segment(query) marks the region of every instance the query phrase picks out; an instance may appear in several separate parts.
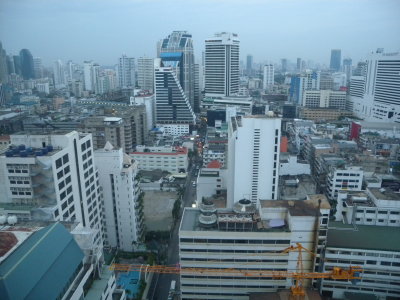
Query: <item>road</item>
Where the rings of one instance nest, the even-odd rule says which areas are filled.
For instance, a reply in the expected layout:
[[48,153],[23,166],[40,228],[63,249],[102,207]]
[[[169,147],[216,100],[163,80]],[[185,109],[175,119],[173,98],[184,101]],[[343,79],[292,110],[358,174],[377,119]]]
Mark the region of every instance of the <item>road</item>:
[[[175,279],[177,283],[177,287],[179,287],[179,274],[154,274],[153,280],[149,291],[149,295],[148,299],[155,300],[167,300],[171,281]],[[171,238],[169,244],[167,256],[167,265],[177,265],[179,262],[179,251],[178,247],[179,243],[179,239],[178,235],[181,218],[181,216],[172,230]],[[195,200],[196,187],[193,187],[192,182],[195,177],[195,166],[194,168],[189,170],[185,185],[185,189],[182,203],[184,207],[191,207]]]

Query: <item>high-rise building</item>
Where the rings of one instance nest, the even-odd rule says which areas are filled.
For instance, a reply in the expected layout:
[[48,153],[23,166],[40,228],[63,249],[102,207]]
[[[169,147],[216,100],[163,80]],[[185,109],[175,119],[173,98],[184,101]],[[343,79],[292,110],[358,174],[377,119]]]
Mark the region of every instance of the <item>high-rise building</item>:
[[31,53],[28,49],[21,49],[19,57],[20,57],[21,69],[21,73],[23,77],[25,80],[29,79],[33,79],[35,78],[34,69],[33,57]]
[[53,64],[54,84],[54,85],[56,89],[63,88],[66,86],[66,77],[64,65],[61,60],[55,60]]
[[135,244],[142,240],[144,232],[143,203],[139,203],[140,190],[139,183],[136,179],[138,168],[137,162],[128,155],[123,152],[122,148],[115,149],[108,141],[104,148],[95,151],[94,155],[96,164],[99,169],[99,179],[103,190],[104,208],[104,219],[105,245],[116,248],[129,252],[135,250]]
[[155,87],[156,109],[156,124],[194,124],[196,118],[191,105],[185,93],[175,72],[175,68],[162,66],[162,63],[160,59],[156,59],[155,66]]
[[290,97],[291,101],[300,105],[303,103],[303,95],[305,90],[320,90],[320,80],[321,76],[320,72],[307,71],[307,72],[291,77],[290,93]]
[[352,59],[350,58],[346,58],[344,59],[343,60],[343,71],[346,75],[347,79],[347,82],[350,81],[350,77],[352,76]]
[[95,241],[102,243],[102,204],[100,187],[98,181],[98,173],[94,163],[93,154],[92,139],[90,134],[80,134],[75,131],[65,134],[57,134],[29,135],[25,134],[11,135],[11,147],[0,158],[0,189],[2,193],[1,202],[16,206],[24,206],[28,214],[18,216],[24,219],[33,219],[38,218],[57,221],[73,221],[80,222],[85,227],[89,227],[97,232]]
[[286,58],[282,58],[284,59],[281,59],[281,70],[284,74],[287,70],[287,66],[288,62]]
[[98,85],[97,81],[99,73],[100,68],[98,64],[96,64],[92,61],[85,61],[84,64],[84,82],[85,90],[88,91],[96,93],[98,90]]
[[200,68],[199,64],[195,64],[194,67],[194,97],[193,108],[194,112],[200,112],[201,95],[200,88]]
[[43,77],[43,70],[42,59],[39,57],[35,57],[34,59],[33,57],[34,68],[35,78],[37,78],[38,79]]
[[263,72],[263,89],[266,90],[270,88],[274,85],[274,65],[272,64],[266,64],[268,65],[264,65]]
[[195,65],[194,55],[192,35],[185,31],[173,31],[168,37],[162,40],[160,51],[160,56],[163,66],[173,68],[176,76],[190,104],[193,109],[194,103],[194,63]]
[[301,72],[302,70],[302,62],[301,58],[297,58],[296,70],[297,72]]
[[21,59],[19,55],[14,55],[13,58],[14,64],[15,74],[20,75],[22,75],[21,64]]
[[253,203],[258,204],[260,199],[269,199],[276,200],[278,196],[279,164],[281,119],[274,116],[272,112],[268,112],[267,115],[259,115],[239,117],[232,117],[229,123],[228,136],[228,168],[230,175],[228,185],[228,207],[232,207],[233,204],[244,198],[249,200]]
[[205,41],[205,92],[206,96],[211,97],[231,96],[237,94],[239,91],[239,46],[240,42],[237,33],[220,32],[222,33],[216,33],[215,36]]
[[[395,122],[400,123],[400,53],[384,53],[382,48],[374,53],[370,54],[365,64],[360,64],[358,73],[362,76],[352,77],[350,81],[350,102],[353,109],[353,113],[358,117],[370,121]],[[362,97],[359,96],[362,91]],[[357,95],[353,93],[358,93]]]
[[135,88],[136,84],[135,71],[135,59],[133,58],[128,57],[125,55],[121,55],[123,56],[119,58],[118,71],[119,87],[124,88],[130,87]]
[[11,55],[7,55],[7,64],[8,74],[10,75],[15,73],[15,68],[13,55],[9,54]]
[[253,67],[253,55],[249,54],[248,56],[247,54],[246,63],[246,74],[248,75],[252,75]]
[[341,66],[341,50],[339,49],[332,49],[331,52],[330,65],[330,69],[334,71],[339,71]]
[[6,51],[2,48],[2,44],[0,41],[0,83],[5,83],[8,81],[8,77],[9,71],[8,73],[7,56]]
[[143,90],[147,90],[152,93],[154,92],[154,60],[153,58],[143,57],[139,57],[137,61],[138,66],[137,71],[137,76],[138,86]]

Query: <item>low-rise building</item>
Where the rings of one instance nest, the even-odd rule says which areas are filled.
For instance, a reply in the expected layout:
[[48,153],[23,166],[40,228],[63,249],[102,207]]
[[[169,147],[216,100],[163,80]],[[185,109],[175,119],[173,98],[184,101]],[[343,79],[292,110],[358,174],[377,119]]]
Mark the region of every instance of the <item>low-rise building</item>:
[[161,146],[156,146],[152,147],[148,146],[141,146],[136,146],[136,151],[131,153],[130,156],[138,162],[138,166],[139,170],[145,170],[150,171],[158,169],[172,173],[186,173],[188,166],[188,152],[187,148],[183,147]]

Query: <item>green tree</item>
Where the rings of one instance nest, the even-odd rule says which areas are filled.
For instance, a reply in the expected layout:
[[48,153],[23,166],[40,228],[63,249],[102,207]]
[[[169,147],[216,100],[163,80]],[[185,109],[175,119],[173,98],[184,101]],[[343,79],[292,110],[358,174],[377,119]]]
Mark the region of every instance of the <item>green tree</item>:
[[172,211],[172,216],[175,223],[179,218],[181,206],[181,202],[180,198],[179,198],[175,200]]

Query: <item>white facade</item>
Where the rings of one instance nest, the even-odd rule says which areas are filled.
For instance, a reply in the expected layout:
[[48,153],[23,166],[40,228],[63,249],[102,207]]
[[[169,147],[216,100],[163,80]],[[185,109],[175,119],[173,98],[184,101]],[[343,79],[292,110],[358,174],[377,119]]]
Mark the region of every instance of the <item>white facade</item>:
[[303,101],[302,106],[310,108],[333,108],[342,110],[346,110],[347,95],[345,91],[320,90],[306,90],[303,94]]
[[274,65],[272,64],[267,64],[269,65],[264,65],[263,72],[263,89],[266,90],[270,88],[270,87],[274,85]]
[[146,114],[147,126],[147,130],[151,130],[155,125],[155,96],[154,94],[144,95],[138,94],[140,95],[134,95],[136,96],[130,98],[130,105],[145,105]]
[[13,155],[0,156],[0,171],[4,180],[0,180],[1,190],[5,191],[0,202],[31,207],[30,216],[23,216],[27,218],[34,218],[38,217],[50,220],[61,221],[75,221],[80,222],[96,231],[96,241],[102,241],[102,207],[100,187],[98,181],[98,173],[93,160],[92,136],[88,134],[79,134],[76,130],[64,135],[11,135],[11,145],[25,145],[25,150],[15,151]]
[[182,172],[186,172],[188,165],[188,150],[183,147],[155,147],[137,146],[136,149],[137,151],[130,154],[130,156],[138,162],[138,168],[141,170],[145,170],[152,171],[150,170],[160,169],[175,174]]
[[196,202],[198,207],[201,203],[204,196],[206,198],[211,197],[214,195],[220,195],[221,191],[226,190],[227,169],[202,168],[200,171],[196,181],[196,198],[197,196]]
[[279,175],[281,176],[290,175],[292,176],[305,174],[310,175],[311,173],[310,164],[307,162],[298,160],[298,157],[293,155],[294,156],[289,156],[287,160],[285,161],[280,161]]
[[[370,55],[367,61],[366,67],[366,71],[363,76],[351,77],[350,87],[359,86],[357,94],[351,91],[350,98],[352,108],[355,115],[368,121],[393,122],[400,122],[400,53],[384,53],[380,50]],[[364,88],[361,95],[361,86],[365,87]]]
[[344,190],[338,192],[337,204],[335,217],[336,221],[344,221],[348,224],[366,225],[400,227],[400,195],[388,190],[377,188],[367,188],[367,191],[355,192],[351,192]]
[[137,72],[137,76],[138,86],[143,90],[147,90],[151,93],[153,93],[154,89],[154,59],[152,58],[143,57],[139,57],[137,61],[138,67]]
[[228,184],[228,207],[232,207],[233,203],[245,198],[250,200],[254,203],[258,203],[259,199],[277,199],[278,195],[279,163],[279,157],[280,151],[279,147],[280,139],[281,119],[272,116],[262,115],[257,116],[247,116],[240,118],[234,118],[229,122],[228,137],[228,169],[231,175]]
[[[284,249],[299,241],[307,249],[314,249],[316,239],[321,246],[326,239],[326,231],[330,207],[323,195],[313,195],[319,197],[314,200],[299,201],[297,208],[290,206],[288,201],[261,200],[259,209],[253,211],[258,213],[261,219],[260,224],[252,223],[253,214],[244,212],[238,217],[236,211],[242,211],[242,206],[237,206],[232,210],[218,210],[218,215],[214,224],[202,228],[201,221],[204,217],[201,212],[205,207],[200,204],[200,210],[196,209],[186,208],[183,214],[179,232],[179,249],[180,265],[182,269],[190,267],[212,269],[222,269],[227,272],[213,274],[206,271],[180,275],[182,298],[187,299],[249,299],[249,293],[264,292],[275,292],[282,289],[289,289],[292,284],[291,278],[268,278],[256,276],[234,275],[227,273],[228,269],[236,269],[254,271],[255,269],[275,271],[295,271],[298,257],[297,252],[282,253]],[[303,253],[304,272],[311,272],[314,268],[314,259],[307,253]],[[318,208],[318,199],[322,200],[320,210],[321,215],[316,236],[314,232],[316,223],[315,214]],[[272,230],[270,226],[274,226],[272,220],[279,220],[281,226]],[[309,282],[305,281],[303,285],[308,286]],[[267,225],[263,230],[261,223]],[[301,213],[297,213],[306,207]]]
[[123,153],[122,148],[114,149],[110,143],[107,143],[104,149],[96,150],[94,155],[96,163],[99,169],[99,178],[103,191],[104,206],[105,240],[105,244],[128,252],[133,251],[137,242],[139,242],[143,234],[143,210],[142,205],[138,202],[140,191],[138,182],[135,178],[137,174],[138,170],[137,162],[126,154]]
[[205,93],[207,97],[216,97],[233,95],[238,93],[239,87],[239,46],[240,42],[237,34],[225,32],[215,34],[215,36],[205,41]]
[[66,82],[66,77],[65,68],[61,60],[55,60],[53,64],[54,81],[54,85],[56,89],[63,88],[66,86],[67,80]]
[[176,137],[188,135],[190,134],[190,129],[189,124],[157,124],[156,126],[160,128],[161,128],[165,135],[172,136],[176,136]]
[[85,91],[94,92],[96,92],[97,88],[97,81],[99,70],[99,65],[96,64],[91,61],[85,61],[84,64],[84,87]]
[[131,87],[135,87],[135,62],[134,58],[130,58],[125,55],[121,55],[123,56],[119,58],[118,71],[119,86],[122,88]]
[[329,172],[327,179],[327,195],[330,200],[336,200],[339,191],[342,190],[357,191],[361,191],[362,187],[363,177],[363,170],[359,167],[348,167],[343,169],[335,169]]

